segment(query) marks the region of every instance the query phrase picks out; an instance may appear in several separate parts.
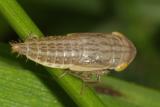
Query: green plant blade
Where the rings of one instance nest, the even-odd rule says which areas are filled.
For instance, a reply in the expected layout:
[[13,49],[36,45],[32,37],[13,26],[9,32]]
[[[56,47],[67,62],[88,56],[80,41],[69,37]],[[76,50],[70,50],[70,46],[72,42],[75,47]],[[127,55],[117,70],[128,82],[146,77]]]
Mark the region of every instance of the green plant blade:
[[[121,106],[123,107],[125,103],[125,107],[127,107],[127,104],[130,107],[129,105],[133,106],[142,107],[160,107],[159,98],[160,100],[160,92],[156,91],[157,90],[150,89],[146,87],[139,86],[133,83],[129,83],[125,81],[121,80],[111,77],[108,76],[103,78],[102,86],[106,88],[107,89],[111,89],[110,94],[113,94],[113,97],[107,95],[103,93],[99,94],[102,100],[106,100],[104,99],[111,101],[112,103],[114,99],[116,101],[113,103],[114,104],[108,103],[112,105],[109,106],[113,106],[113,104],[117,107]],[[119,104],[119,106],[116,105]]]
[[[30,64],[30,62],[22,63],[24,61],[21,57],[16,59],[13,54],[10,53],[9,47],[8,45],[0,44],[1,49],[5,51],[0,51],[0,106],[3,107],[64,107],[64,105],[69,107],[70,106],[76,106],[69,97],[64,92],[53,80],[51,77],[46,74],[44,70],[41,66],[37,66],[34,64]],[[65,102],[63,99],[67,99]],[[62,96],[63,96],[62,100]]]

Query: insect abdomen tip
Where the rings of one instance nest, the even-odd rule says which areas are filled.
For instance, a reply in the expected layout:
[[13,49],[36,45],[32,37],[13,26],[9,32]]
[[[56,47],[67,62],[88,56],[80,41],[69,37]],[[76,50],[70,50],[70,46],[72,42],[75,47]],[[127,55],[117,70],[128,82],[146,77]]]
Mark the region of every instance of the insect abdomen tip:
[[11,43],[12,48],[11,46],[12,50],[13,54],[15,52],[19,52],[20,50],[20,46],[16,43]]

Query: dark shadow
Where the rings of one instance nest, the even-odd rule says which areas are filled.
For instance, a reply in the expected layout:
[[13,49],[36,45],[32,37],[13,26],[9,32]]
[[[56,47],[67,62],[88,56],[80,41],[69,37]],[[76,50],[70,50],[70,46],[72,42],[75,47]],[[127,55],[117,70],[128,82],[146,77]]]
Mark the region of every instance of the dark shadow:
[[96,92],[106,95],[109,95],[115,97],[120,97],[124,96],[121,92],[112,88],[108,86],[100,85],[98,85],[93,88],[97,91]]

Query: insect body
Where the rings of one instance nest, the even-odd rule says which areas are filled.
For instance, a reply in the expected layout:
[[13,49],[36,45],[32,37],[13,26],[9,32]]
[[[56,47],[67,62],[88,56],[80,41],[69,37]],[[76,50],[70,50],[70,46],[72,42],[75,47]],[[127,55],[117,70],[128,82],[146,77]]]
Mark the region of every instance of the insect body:
[[26,56],[28,58],[38,63],[48,67],[66,69],[70,69],[73,74],[81,76],[79,77],[85,80],[90,78],[90,76],[95,74],[99,76],[105,73],[104,70],[109,69],[113,69],[117,71],[120,71],[126,68],[128,65],[134,58],[136,54],[136,49],[132,43],[126,37],[121,34],[117,32],[114,32],[110,34],[104,33],[75,33],[67,34],[67,36],[52,36],[41,38],[34,38],[26,40],[24,43],[12,43],[12,49],[13,51]]

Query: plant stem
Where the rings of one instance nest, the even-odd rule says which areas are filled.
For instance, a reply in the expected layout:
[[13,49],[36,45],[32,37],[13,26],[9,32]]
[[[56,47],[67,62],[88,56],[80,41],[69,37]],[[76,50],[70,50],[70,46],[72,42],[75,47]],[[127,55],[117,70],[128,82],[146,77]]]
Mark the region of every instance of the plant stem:
[[[20,37],[23,40],[29,36],[31,36],[28,34],[32,34],[37,35],[37,37],[43,36],[41,32],[32,21],[22,8],[16,1],[17,0],[0,0],[0,10],[9,23],[17,33]],[[48,71],[52,76],[61,86],[70,96],[75,102],[78,106],[83,107],[106,107],[96,94],[90,89],[87,87],[85,88],[84,93],[83,95],[80,95],[80,91],[82,86],[82,82],[79,80],[69,75],[66,76],[62,78],[57,78],[62,74],[62,70],[56,69],[47,68]]]
[[42,34],[40,30],[38,29],[34,23],[25,12],[22,8],[15,0],[0,0],[0,10],[3,14],[4,16],[12,27],[18,34],[21,38],[22,39],[24,40],[25,39],[33,33],[33,34],[38,36],[42,36]]

